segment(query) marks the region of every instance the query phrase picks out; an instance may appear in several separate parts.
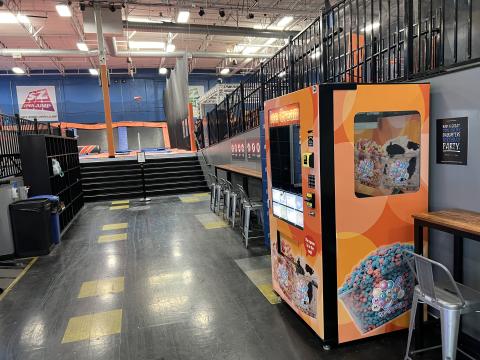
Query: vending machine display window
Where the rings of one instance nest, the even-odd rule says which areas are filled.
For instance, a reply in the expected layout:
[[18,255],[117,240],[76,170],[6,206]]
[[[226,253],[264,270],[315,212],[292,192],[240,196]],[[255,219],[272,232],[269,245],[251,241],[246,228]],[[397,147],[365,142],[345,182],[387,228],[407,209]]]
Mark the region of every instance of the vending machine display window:
[[354,160],[355,182],[355,193],[357,197],[382,196],[417,192],[420,187],[420,139],[421,129],[420,114],[415,111],[403,112],[379,112],[357,113],[354,119]]
[[271,127],[270,130],[271,164],[272,172],[272,204],[274,216],[278,217],[298,227],[303,228],[303,206],[302,189],[301,166],[301,157],[299,127],[298,125]]

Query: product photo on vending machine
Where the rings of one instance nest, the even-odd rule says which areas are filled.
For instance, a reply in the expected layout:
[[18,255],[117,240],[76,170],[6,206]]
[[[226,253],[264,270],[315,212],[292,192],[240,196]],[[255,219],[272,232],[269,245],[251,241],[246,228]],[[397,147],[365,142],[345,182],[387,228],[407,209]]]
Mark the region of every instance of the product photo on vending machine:
[[415,282],[405,258],[405,251],[413,251],[413,214],[428,211],[429,84],[333,84],[313,86],[265,102],[265,125],[273,288],[319,336],[327,347],[407,328]]

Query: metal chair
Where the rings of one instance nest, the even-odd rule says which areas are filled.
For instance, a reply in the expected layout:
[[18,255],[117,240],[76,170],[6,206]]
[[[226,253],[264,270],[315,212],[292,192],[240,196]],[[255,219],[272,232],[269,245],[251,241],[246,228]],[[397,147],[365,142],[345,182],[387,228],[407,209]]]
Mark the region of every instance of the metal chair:
[[263,202],[251,201],[245,191],[241,185],[237,185],[238,190],[240,194],[241,198],[240,207],[241,205],[241,217],[242,235],[245,242],[245,247],[248,249],[249,239],[256,238],[262,238],[264,234],[257,236],[250,236],[251,228],[250,230],[251,218],[251,214],[254,213],[260,221],[263,228]]
[[[456,360],[458,334],[460,325],[460,316],[466,314],[474,312],[480,312],[480,292],[477,291],[454,281],[453,277],[448,269],[442,264],[412,252],[406,251],[406,258],[408,263],[415,275],[419,284],[415,287],[412,306],[408,339],[405,360],[411,360],[410,355],[442,347],[442,360]],[[426,304],[440,311],[441,327],[442,345],[431,347],[410,352],[411,341],[415,323],[415,317],[418,303]],[[447,280],[444,284],[434,279],[434,269],[437,269],[446,276]],[[458,349],[461,352],[465,354],[462,350]]]
[[238,187],[241,185],[237,185],[237,189],[232,191],[230,203],[231,203],[231,210],[229,214],[229,219],[231,223],[232,229],[234,229],[237,216],[237,210],[240,205],[240,209],[239,213],[241,214],[241,204],[242,200],[240,190],[239,192]]

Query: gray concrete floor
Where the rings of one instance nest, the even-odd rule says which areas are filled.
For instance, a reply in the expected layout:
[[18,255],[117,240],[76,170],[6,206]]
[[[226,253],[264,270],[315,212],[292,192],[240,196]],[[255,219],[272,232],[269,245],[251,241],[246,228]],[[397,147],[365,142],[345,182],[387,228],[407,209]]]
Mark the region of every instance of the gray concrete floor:
[[[0,304],[0,359],[403,359],[406,334],[404,332],[343,346],[328,352],[323,351],[320,339],[284,304],[271,305],[235,261],[239,259],[267,255],[268,251],[259,243],[253,243],[250,249],[244,249],[239,234],[229,228],[206,229],[195,215],[209,213],[208,202],[182,202],[178,196],[154,199],[148,207],[136,208],[133,201],[128,209],[110,210],[110,203],[88,204],[60,244],[49,256],[41,257]],[[65,342],[67,329],[72,324],[71,318],[120,309],[120,327],[116,331],[111,319],[103,322],[96,334],[86,334],[87,339]],[[78,298],[84,282],[124,277],[124,290],[118,288],[111,292]],[[99,236],[127,232],[127,239],[98,243]],[[128,229],[102,231],[104,224],[128,223]],[[69,335],[84,338],[86,329],[78,329]],[[103,331],[111,335],[101,336]]]

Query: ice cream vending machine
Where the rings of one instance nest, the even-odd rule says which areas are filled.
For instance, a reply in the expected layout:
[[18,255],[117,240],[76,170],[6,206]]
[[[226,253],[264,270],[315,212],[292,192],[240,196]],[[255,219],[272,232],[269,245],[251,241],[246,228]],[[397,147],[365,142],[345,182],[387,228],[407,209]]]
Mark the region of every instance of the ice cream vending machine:
[[412,214],[427,211],[428,202],[429,118],[429,84],[352,84],[317,85],[267,101],[265,105],[265,127],[273,288],[320,337],[327,344],[333,345],[390,332],[408,327],[409,313],[413,295],[414,279],[404,258],[404,250],[413,250],[413,223]]

